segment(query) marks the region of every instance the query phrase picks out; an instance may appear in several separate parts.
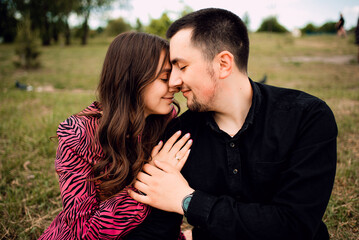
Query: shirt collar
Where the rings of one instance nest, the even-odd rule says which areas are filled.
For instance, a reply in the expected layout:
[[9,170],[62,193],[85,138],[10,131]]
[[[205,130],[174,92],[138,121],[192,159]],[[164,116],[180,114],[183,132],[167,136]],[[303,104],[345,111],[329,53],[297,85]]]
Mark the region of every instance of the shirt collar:
[[[259,84],[254,82],[249,78],[250,83],[253,91],[252,102],[252,104],[250,108],[244,124],[239,132],[242,132],[246,130],[250,124],[253,124],[255,116],[256,115],[258,114],[260,107],[262,99],[262,96],[258,85]],[[223,133],[223,132],[218,126],[213,117],[213,112],[206,112],[205,115],[205,122],[207,126],[208,126],[214,131],[218,133]],[[238,134],[239,133],[235,134],[238,135]]]

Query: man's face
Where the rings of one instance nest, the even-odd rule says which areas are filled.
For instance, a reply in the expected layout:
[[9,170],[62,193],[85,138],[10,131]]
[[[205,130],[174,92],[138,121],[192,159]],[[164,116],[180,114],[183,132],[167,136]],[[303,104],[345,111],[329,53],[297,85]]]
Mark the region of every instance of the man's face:
[[193,46],[191,42],[192,29],[183,29],[178,32],[171,38],[170,45],[170,57],[173,65],[169,83],[169,87],[180,87],[183,94],[186,98],[188,108],[193,111],[211,111],[212,109],[216,91],[216,82],[215,73],[211,62],[205,59],[200,48]]

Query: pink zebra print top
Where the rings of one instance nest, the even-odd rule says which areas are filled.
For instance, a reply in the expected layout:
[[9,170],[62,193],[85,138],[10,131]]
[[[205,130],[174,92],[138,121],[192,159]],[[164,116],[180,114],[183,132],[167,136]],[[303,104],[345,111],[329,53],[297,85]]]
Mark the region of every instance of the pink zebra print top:
[[[148,206],[137,202],[128,196],[126,189],[116,195],[106,200],[101,202],[97,195],[97,183],[86,180],[93,177],[93,166],[97,161],[101,161],[104,156],[101,146],[92,144],[98,125],[98,120],[96,117],[84,116],[71,116],[59,125],[57,132],[59,143],[56,156],[55,166],[59,179],[63,209],[39,239],[59,239],[63,240],[72,239],[119,239],[142,222],[148,214],[150,210]],[[95,102],[94,103],[87,108],[82,113],[96,112],[100,111]]]

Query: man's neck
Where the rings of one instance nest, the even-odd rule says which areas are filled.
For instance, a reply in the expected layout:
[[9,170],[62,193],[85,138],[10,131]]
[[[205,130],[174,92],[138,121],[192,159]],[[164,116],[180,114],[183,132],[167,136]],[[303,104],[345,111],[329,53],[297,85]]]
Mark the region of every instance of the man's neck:
[[231,136],[234,136],[242,127],[244,123],[250,109],[252,102],[253,91],[249,80],[247,76],[240,76],[239,79],[229,79],[221,85],[220,91],[217,96],[217,102],[213,117],[220,129],[225,132]]

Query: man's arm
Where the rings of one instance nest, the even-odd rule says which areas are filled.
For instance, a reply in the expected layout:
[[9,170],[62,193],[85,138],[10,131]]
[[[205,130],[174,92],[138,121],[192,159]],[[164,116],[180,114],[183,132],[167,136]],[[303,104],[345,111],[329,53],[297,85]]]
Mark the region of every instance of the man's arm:
[[[329,200],[334,180],[336,165],[336,143],[337,129],[333,114],[326,105],[322,104],[314,109],[303,119],[296,145],[287,160],[288,167],[280,173],[280,185],[270,204],[250,203],[241,202],[229,196],[214,196],[199,190],[195,192],[188,208],[187,219],[190,224],[197,226],[220,239],[310,239],[314,237],[321,225],[321,220]],[[149,175],[142,175],[134,186],[147,195],[141,196],[133,192],[129,194],[136,200],[167,211],[173,211],[183,215],[181,203],[184,196],[193,191],[180,173],[170,166],[163,163],[156,163],[159,169],[155,170],[153,165],[145,170]]]
[[150,214],[146,218],[143,223],[142,223],[137,227],[127,234],[123,239],[126,240],[176,240],[181,239],[180,227],[182,220],[182,216],[178,214],[174,213],[166,212],[158,209],[152,208]]

